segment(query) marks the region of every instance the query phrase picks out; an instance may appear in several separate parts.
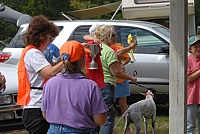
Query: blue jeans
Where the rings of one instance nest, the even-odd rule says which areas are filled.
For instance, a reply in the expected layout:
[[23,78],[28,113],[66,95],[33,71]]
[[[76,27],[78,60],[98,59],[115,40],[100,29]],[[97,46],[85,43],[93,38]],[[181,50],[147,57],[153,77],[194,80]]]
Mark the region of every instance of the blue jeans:
[[[107,106],[108,106],[114,102],[114,95],[115,87],[113,85],[106,83],[105,84],[105,88],[101,88],[100,91]],[[112,111],[113,110],[109,110],[107,113],[107,119],[106,123],[102,126],[102,134],[112,134],[113,129],[114,125],[114,122],[115,116]]]
[[196,123],[198,111],[197,108],[198,110],[198,104],[190,104],[192,105],[187,105],[187,134],[194,134]]
[[200,105],[198,105],[198,134],[200,134]]
[[91,132],[91,129],[78,129],[67,126],[62,125],[54,124],[51,123],[48,131],[47,134],[93,134],[89,132]]

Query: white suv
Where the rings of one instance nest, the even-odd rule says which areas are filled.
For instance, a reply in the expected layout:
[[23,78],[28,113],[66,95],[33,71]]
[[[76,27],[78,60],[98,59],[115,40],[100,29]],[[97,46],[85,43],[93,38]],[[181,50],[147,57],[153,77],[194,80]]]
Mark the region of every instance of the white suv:
[[[168,102],[168,98],[169,74],[169,30],[163,26],[153,23],[141,21],[117,21],[111,20],[107,21],[103,20],[80,20],[76,21],[53,21],[60,29],[59,37],[58,35],[53,41],[53,44],[57,45],[60,48],[63,43],[69,40],[76,40],[80,42],[84,42],[83,35],[89,34],[88,29],[93,24],[97,24],[101,25],[106,24],[113,25],[117,32],[118,36],[117,41],[123,44],[123,46],[127,46],[127,38],[128,34],[136,35],[138,45],[135,50],[134,54],[136,62],[132,59],[130,63],[126,65],[126,69],[128,74],[133,75],[134,72],[137,71],[138,84],[147,87],[155,88],[158,94],[157,97],[157,102]],[[0,97],[0,117],[4,114],[2,110],[2,106],[4,109],[4,111],[10,111],[10,118],[17,118],[21,116],[21,112],[14,112],[19,108],[16,104],[17,90],[17,67],[22,50],[24,46],[23,40],[28,24],[22,24],[17,33],[6,47],[0,53],[0,71],[6,76],[7,82],[7,89]],[[146,89],[138,86],[130,82],[131,95],[128,99],[128,103],[132,103],[138,100],[144,98],[135,91],[146,92]],[[1,120],[5,120],[6,118],[0,118]],[[134,96],[139,96],[139,98]],[[1,122],[0,125],[1,128]]]

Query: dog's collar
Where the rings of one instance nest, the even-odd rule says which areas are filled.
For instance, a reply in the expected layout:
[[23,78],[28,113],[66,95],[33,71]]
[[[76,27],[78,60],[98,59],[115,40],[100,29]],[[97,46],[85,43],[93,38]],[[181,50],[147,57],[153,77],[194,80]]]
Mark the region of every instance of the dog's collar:
[[151,97],[153,98],[155,97],[151,94],[147,93],[145,95],[144,93],[145,99],[147,95],[153,96]]

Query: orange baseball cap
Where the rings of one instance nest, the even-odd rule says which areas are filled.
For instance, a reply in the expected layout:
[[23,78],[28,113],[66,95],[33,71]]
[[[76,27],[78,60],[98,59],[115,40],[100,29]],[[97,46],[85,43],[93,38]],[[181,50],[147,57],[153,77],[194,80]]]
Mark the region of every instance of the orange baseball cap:
[[62,61],[65,59],[62,59],[63,54],[67,55],[68,57],[69,62],[71,62],[71,63],[76,61],[82,58],[87,54],[85,53],[90,53],[90,50],[89,49],[85,49],[83,45],[80,42],[74,40],[68,41],[63,44],[60,49],[60,56]]

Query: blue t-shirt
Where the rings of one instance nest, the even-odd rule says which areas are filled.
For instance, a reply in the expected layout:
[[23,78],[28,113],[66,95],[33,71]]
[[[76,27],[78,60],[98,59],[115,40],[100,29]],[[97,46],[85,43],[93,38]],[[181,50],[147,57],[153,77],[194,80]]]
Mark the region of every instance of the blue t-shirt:
[[42,101],[42,111],[46,113],[46,119],[49,123],[53,123],[67,126],[80,129],[93,128],[97,127],[93,119],[93,116],[96,115],[106,112],[108,110],[106,105],[96,83],[92,80],[88,79],[82,74],[76,73],[78,74],[66,74],[58,73],[56,76],[48,80],[46,84],[44,85]]
[[55,45],[51,43],[46,47],[48,48],[44,51],[43,52],[45,56],[49,63],[50,62],[51,62],[53,58],[53,56],[57,58],[59,58],[60,54],[59,56],[59,48]]

